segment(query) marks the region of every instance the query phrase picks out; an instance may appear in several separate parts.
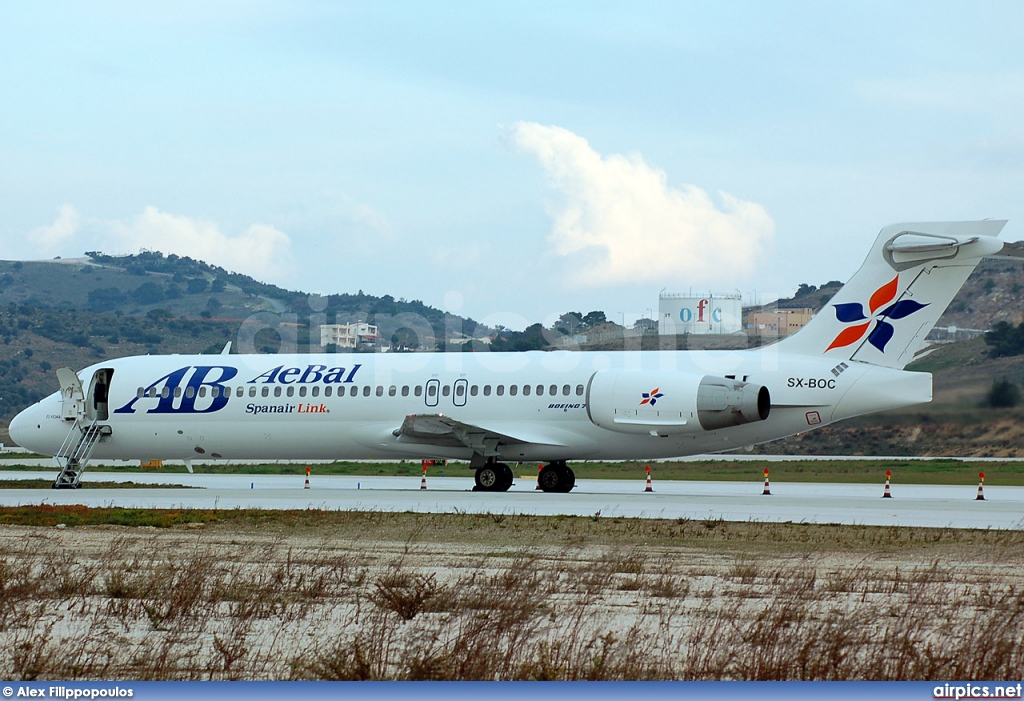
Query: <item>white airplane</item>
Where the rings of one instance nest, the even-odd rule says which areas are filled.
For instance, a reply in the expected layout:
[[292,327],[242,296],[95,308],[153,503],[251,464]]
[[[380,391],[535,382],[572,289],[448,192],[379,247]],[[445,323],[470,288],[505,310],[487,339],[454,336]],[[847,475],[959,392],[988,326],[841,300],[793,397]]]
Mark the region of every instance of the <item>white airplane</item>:
[[861,269],[804,329],[775,345],[739,351],[675,351],[269,355],[181,355],[128,357],[101,362],[77,373],[65,368],[57,371],[62,389],[15,416],[8,429],[13,440],[29,450],[56,457],[61,470],[54,487],[77,487],[89,458],[182,460],[209,459],[469,459],[479,491],[505,491],[514,478],[508,462],[542,462],[539,486],[549,492],[570,492],[576,480],[568,461],[654,459],[723,451],[792,435],[858,415],[931,401],[931,375],[901,369],[923,351],[927,334],[983,256],[1021,256],[1022,246],[996,240],[1006,221],[896,224],[882,229]]

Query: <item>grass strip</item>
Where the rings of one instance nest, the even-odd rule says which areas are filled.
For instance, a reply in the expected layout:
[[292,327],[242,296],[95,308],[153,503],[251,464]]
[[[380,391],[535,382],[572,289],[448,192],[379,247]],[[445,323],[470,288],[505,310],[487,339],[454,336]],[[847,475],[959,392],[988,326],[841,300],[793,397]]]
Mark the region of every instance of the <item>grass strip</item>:
[[717,550],[743,550],[754,546],[760,557],[776,553],[856,552],[891,553],[918,550],[926,552],[980,546],[1018,551],[1024,544],[1024,531],[876,526],[782,522],[730,522],[719,519],[645,519],[632,517],[568,516],[543,516],[524,514],[415,513],[408,512],[228,509],[139,509],[45,504],[0,507],[0,525],[53,527],[63,523],[67,527],[120,526],[157,529],[212,527],[224,532],[260,532],[266,535],[313,535],[322,539],[353,538],[360,542],[448,543],[473,545],[485,553],[508,553],[522,547],[592,545],[635,545],[642,542],[644,548],[713,547]]
[[[884,483],[887,470],[892,472],[892,484],[977,485],[980,471],[985,473],[986,485],[1024,486],[1024,462],[968,462],[952,458],[918,460],[873,458],[864,460],[744,460],[740,461],[712,460],[692,462],[674,461],[644,463],[640,461],[618,462],[571,462],[578,479],[613,479],[645,481],[644,464],[650,464],[652,479],[703,481],[757,481],[763,479],[763,470],[769,468],[771,480],[779,482],[852,483]],[[380,476],[419,477],[423,471],[419,462],[340,462],[310,465],[313,475]],[[305,464],[285,464],[268,462],[257,464],[198,464],[193,467],[198,474],[305,475]],[[183,465],[166,465],[160,469],[142,468],[137,465],[91,467],[94,472],[181,474],[187,470]],[[428,476],[473,477],[474,471],[463,461],[428,467]],[[511,466],[519,479],[536,478],[538,463],[524,463]],[[0,465],[4,471],[40,471],[39,466]]]
[[[186,485],[161,483],[138,483],[133,481],[123,482],[93,482],[85,481],[80,484],[82,489],[202,489],[202,487],[191,487]],[[55,480],[43,479],[17,479],[13,480],[0,480],[0,489],[51,489]]]

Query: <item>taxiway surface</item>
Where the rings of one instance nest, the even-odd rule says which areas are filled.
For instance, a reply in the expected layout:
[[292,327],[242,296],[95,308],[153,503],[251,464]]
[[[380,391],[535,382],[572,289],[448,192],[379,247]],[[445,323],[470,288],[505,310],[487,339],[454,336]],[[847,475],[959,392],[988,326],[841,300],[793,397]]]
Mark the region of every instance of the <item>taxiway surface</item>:
[[[977,501],[977,486],[894,485],[891,499],[882,498],[882,485],[773,482],[770,496],[762,495],[762,483],[745,482],[655,481],[653,493],[644,492],[644,481],[580,479],[571,494],[550,494],[535,490],[535,479],[520,478],[508,493],[473,492],[471,478],[428,477],[426,490],[420,489],[420,477],[313,476],[310,489],[304,489],[304,476],[119,473],[90,472],[84,477],[88,483],[125,482],[181,485],[185,488],[94,488],[74,490],[26,489],[0,489],[0,505],[85,505],[90,507],[348,510],[599,516],[605,517],[672,518],[966,528],[1024,529],[1024,487],[985,486],[985,501]],[[54,471],[36,472],[0,472],[0,479],[54,479]]]

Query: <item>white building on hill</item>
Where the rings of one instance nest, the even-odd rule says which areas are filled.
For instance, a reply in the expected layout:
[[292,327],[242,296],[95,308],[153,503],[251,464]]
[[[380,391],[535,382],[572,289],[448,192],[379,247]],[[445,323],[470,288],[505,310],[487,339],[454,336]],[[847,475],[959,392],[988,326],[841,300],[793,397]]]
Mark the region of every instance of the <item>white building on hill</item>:
[[342,324],[320,325],[320,345],[325,347],[332,344],[339,348],[356,348],[359,344],[374,343],[379,338],[377,326],[364,323],[355,323],[353,324]]

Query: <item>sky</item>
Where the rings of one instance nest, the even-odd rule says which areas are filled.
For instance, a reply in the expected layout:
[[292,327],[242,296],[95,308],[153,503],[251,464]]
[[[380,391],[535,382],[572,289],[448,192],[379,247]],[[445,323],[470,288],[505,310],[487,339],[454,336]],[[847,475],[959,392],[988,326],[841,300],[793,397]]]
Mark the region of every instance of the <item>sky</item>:
[[512,329],[553,320],[562,312],[600,310],[619,323],[656,313],[659,293],[734,292],[759,301],[853,274],[880,228],[894,222],[1009,218],[1003,239],[1024,240],[1024,2],[741,2],[318,2],[298,0],[167,2],[7,2],[0,3],[0,259],[29,260],[155,250],[198,258],[291,289],[322,293],[390,294]]

